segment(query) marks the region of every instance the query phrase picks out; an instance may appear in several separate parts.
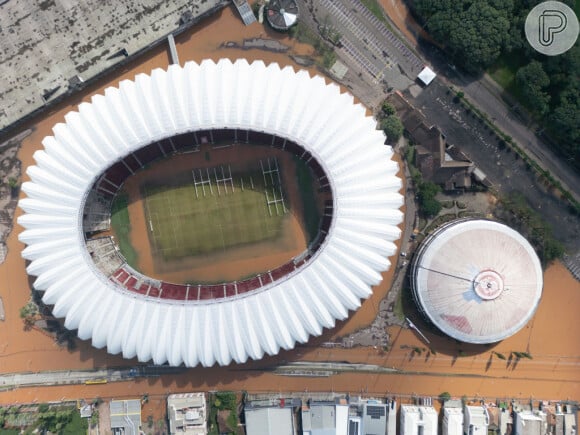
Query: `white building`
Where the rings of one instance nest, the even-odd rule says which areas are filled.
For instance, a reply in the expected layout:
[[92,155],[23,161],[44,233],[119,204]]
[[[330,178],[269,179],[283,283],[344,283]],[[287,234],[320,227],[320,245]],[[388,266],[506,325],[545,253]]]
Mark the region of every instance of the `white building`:
[[444,413],[442,425],[442,435],[463,435],[464,432],[463,427],[463,421],[464,419],[462,409],[458,407],[444,407]]
[[[29,262],[27,273],[36,277],[33,288],[44,293],[43,302],[54,307],[53,315],[65,318],[64,325],[97,348],[106,348],[109,353],[170,366],[227,365],[274,354],[304,342],[345,318],[372,294],[372,286],[379,284],[397,248],[393,242],[399,238],[403,198],[398,192],[402,185],[391,147],[384,145],[385,138],[363,106],[334,84],[326,84],[324,77],[310,77],[308,72],[256,62],[220,60],[169,66],[167,71],[156,69],[150,75],[138,74],[134,81],[125,80],[64,116],[66,121],[53,126],[53,135],[43,139],[44,149],[33,154],[37,164],[25,170],[30,179],[21,186],[27,197],[18,203],[24,213],[17,221],[24,229],[18,239],[28,246],[21,253]],[[232,290],[228,298],[223,285],[223,297],[200,298],[200,287],[190,290],[189,286],[153,282],[148,276],[135,278],[122,267],[116,272],[130,274],[127,280],[98,268],[87,250],[83,219],[87,197],[108,175],[111,168],[130,171],[142,168],[144,150],[164,153],[174,145],[171,139],[203,132],[211,137],[212,128],[244,136],[265,137],[282,148],[291,141],[322,168],[333,198],[325,240],[305,263],[240,295],[236,283],[228,283]],[[108,181],[108,194],[119,184]]]
[[206,402],[204,393],[184,393],[170,395],[167,400],[168,414],[171,434],[200,435],[207,435],[207,423]]
[[490,420],[488,412],[486,408],[482,406],[465,406],[464,411],[464,431],[466,435],[487,435],[487,432]]
[[345,404],[311,404],[310,407],[303,408],[302,413],[302,423],[303,435],[348,435],[349,419],[349,407]]
[[376,403],[368,402],[364,404],[362,412],[362,435],[372,435],[376,434],[385,435],[387,432],[387,405],[383,403]]
[[251,409],[245,409],[246,435],[295,435],[294,422],[291,408],[253,408]]
[[515,413],[514,420],[514,435],[545,435],[547,430],[546,414],[541,411],[534,411],[524,410]]
[[437,413],[433,407],[408,405],[402,405],[400,421],[401,422],[400,431],[400,435],[438,435],[438,417]]
[[479,219],[459,219],[443,225],[423,241],[412,263],[411,281],[413,294],[419,308],[442,332],[459,341],[478,344],[498,342],[514,334],[525,326],[533,316],[541,299],[543,283],[543,271],[537,255],[530,243],[520,234],[509,227],[495,221]]

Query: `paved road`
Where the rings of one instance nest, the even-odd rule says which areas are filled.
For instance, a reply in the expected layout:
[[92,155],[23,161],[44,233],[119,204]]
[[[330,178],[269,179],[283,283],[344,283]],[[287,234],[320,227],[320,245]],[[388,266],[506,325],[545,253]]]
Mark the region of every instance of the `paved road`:
[[[408,351],[399,350],[388,355],[389,366],[384,365],[386,356],[374,355],[374,362],[362,363],[351,363],[347,361],[335,362],[318,362],[312,361],[290,362],[265,368],[278,375],[305,377],[328,377],[342,373],[351,373],[400,374],[422,376],[453,376],[479,378],[484,377],[491,378],[499,376],[486,373],[493,363],[497,366],[505,364],[514,366],[510,370],[517,370],[517,377],[527,379],[545,379],[546,373],[553,380],[577,382],[580,363],[579,358],[569,358],[552,355],[534,355],[534,360],[508,361],[493,361],[485,355],[459,358],[446,355],[437,355],[430,357],[430,363],[418,367],[413,364],[414,356]],[[185,371],[185,369],[166,367],[141,367],[136,368],[91,370],[79,370],[32,373],[20,373],[0,375],[0,390],[46,386],[84,384],[88,381],[103,380],[110,382],[126,381],[140,377],[156,377],[162,374],[175,374]],[[420,360],[425,356],[415,357]],[[450,368],[456,366],[452,373]]]
[[111,369],[82,370],[56,371],[50,371],[31,373],[17,373],[0,375],[0,390],[9,390],[14,388],[59,385],[73,385],[84,384],[91,381],[100,381],[113,382],[124,381],[141,377],[157,377],[168,374],[178,374],[186,370],[181,367],[155,366],[139,366],[135,368]]
[[436,79],[433,83],[415,97],[407,96],[415,106],[421,109],[429,121],[438,126],[446,136],[448,142],[457,146],[470,157],[487,176],[497,190],[503,193],[518,192],[525,196],[530,206],[542,216],[551,226],[555,237],[563,243],[572,254],[580,249],[580,220],[572,214],[566,204],[547,192],[545,188],[532,171],[527,169],[524,162],[506,149],[500,149],[494,133],[465,111],[461,105],[453,102],[453,95],[447,93],[448,88],[440,79]]
[[421,55],[425,57],[427,61],[433,65],[440,77],[446,82],[452,84],[463,91],[468,99],[481,110],[503,131],[514,139],[520,147],[544,169],[548,171],[574,196],[576,200],[580,202],[580,174],[559,157],[552,149],[535,134],[534,127],[528,127],[523,120],[502,98],[502,90],[489,76],[485,75],[478,79],[465,75],[456,70],[449,68],[447,59],[437,49],[423,45],[420,49]]

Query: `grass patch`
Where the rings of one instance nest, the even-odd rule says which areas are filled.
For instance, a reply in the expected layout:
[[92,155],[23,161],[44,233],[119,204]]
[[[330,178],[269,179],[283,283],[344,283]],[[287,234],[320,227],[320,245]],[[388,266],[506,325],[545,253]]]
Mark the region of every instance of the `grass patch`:
[[376,18],[385,23],[387,21],[386,20],[382,6],[379,4],[377,0],[361,0],[361,2]]
[[519,101],[522,101],[522,96],[516,82],[516,74],[519,68],[520,68],[528,63],[522,53],[518,52],[514,52],[510,53],[503,53],[498,59],[488,70],[488,72],[493,79],[505,90],[513,96]]
[[[218,424],[218,411],[228,410],[229,414],[227,418],[227,425],[233,429],[237,428],[238,421],[237,410],[237,398],[235,393],[225,391],[227,392],[217,392],[209,395],[210,410],[208,420],[208,435],[220,435]],[[230,432],[225,432],[228,434],[234,434],[234,430]]]
[[407,290],[403,288],[398,294],[394,304],[393,311],[396,316],[400,321],[404,321],[406,316],[405,315],[403,299],[404,295],[403,293],[409,290]]
[[[296,39],[300,42],[310,45],[314,48],[318,59],[317,63],[327,69],[331,68],[336,60],[336,55],[332,46],[327,43],[316,33],[309,28],[304,23],[299,22],[298,24],[292,27],[289,31],[290,36]],[[337,38],[336,34],[332,37]]]
[[80,414],[75,406],[65,405],[31,404],[18,407],[0,408],[0,426],[8,426],[9,428],[0,428],[0,434],[17,434],[22,432],[10,428],[18,427],[26,431],[23,433],[44,433],[47,431],[64,435],[74,435],[86,433],[88,428],[88,420],[80,418]]
[[314,182],[311,171],[305,162],[295,156],[294,159],[296,170],[296,176],[298,183],[298,187],[303,206],[303,221],[308,237],[307,244],[310,244],[316,237],[318,233],[320,222],[320,215],[313,186]]
[[128,195],[125,193],[119,193],[115,198],[112,204],[111,211],[111,226],[116,237],[117,244],[122,254],[130,266],[136,267],[138,256],[130,241],[130,232],[131,228],[128,209]]
[[80,413],[75,409],[71,414],[70,420],[67,425],[63,428],[62,433],[64,435],[74,435],[83,434],[87,432],[88,426],[88,419],[80,417]]
[[280,236],[286,215],[282,203],[267,205],[266,196],[270,199],[281,197],[278,185],[272,185],[267,177],[267,187],[261,171],[241,174],[233,174],[234,190],[228,185],[227,194],[222,183],[219,192],[216,183],[212,182],[211,192],[208,185],[196,187],[191,180],[172,186],[142,186],[142,196],[144,201],[147,223],[152,229],[152,246],[154,253],[169,261],[199,255],[209,254],[218,251],[224,251],[230,248],[274,239]]

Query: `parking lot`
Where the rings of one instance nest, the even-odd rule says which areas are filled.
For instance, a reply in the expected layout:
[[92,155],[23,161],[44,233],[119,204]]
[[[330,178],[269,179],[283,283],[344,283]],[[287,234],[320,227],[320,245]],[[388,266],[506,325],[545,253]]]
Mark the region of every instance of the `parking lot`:
[[547,191],[532,170],[528,169],[525,163],[506,147],[501,150],[497,136],[475,117],[466,111],[461,104],[453,102],[453,93],[447,93],[448,89],[441,81],[435,80],[432,84],[425,88],[414,97],[407,91],[406,96],[416,108],[420,108],[431,123],[437,125],[445,135],[448,143],[456,145],[469,156],[472,161],[484,172],[497,190],[502,193],[519,192],[523,194],[532,208],[542,216],[544,220],[551,224],[555,237],[563,243],[572,253],[580,250],[580,220],[569,211],[568,206]]

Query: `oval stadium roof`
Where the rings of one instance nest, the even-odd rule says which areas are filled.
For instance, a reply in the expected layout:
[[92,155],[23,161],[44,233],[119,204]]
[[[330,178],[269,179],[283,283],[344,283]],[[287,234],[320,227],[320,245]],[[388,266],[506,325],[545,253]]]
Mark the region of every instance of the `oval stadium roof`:
[[[311,78],[307,72],[256,62],[221,60],[170,66],[167,71],[156,69],[150,75],[140,74],[132,81],[127,80],[84,103],[53,128],[54,135],[43,139],[44,149],[34,153],[36,165],[26,169],[30,180],[21,186],[27,196],[19,204],[25,213],[17,221],[25,229],[18,238],[27,245],[22,254],[30,262],[26,272],[37,277],[33,288],[44,292],[43,301],[53,307],[54,316],[65,317],[65,327],[78,330],[80,339],[91,339],[94,346],[128,358],[187,366],[239,363],[287,350],[330,327],[360,306],[360,299],[367,298],[390,265],[388,258],[397,251],[394,242],[400,235],[402,197],[398,192],[401,186],[391,148],[384,145],[384,135],[362,105],[354,103],[353,97],[318,76]],[[215,300],[175,301],[128,293],[122,286],[108,279],[94,264],[86,248],[83,230],[83,209],[89,191],[102,172],[129,153],[155,141],[189,131],[223,127],[258,130],[290,139],[310,151],[323,167],[333,190],[333,220],[323,245],[309,261],[284,279],[246,294]]]
[[495,343],[516,333],[531,319],[541,298],[543,283],[543,273],[538,257],[529,242],[517,232],[503,224],[486,220],[461,220],[445,225],[424,241],[413,263],[412,275],[413,293],[421,309],[438,328],[448,335],[460,341],[471,343]]

